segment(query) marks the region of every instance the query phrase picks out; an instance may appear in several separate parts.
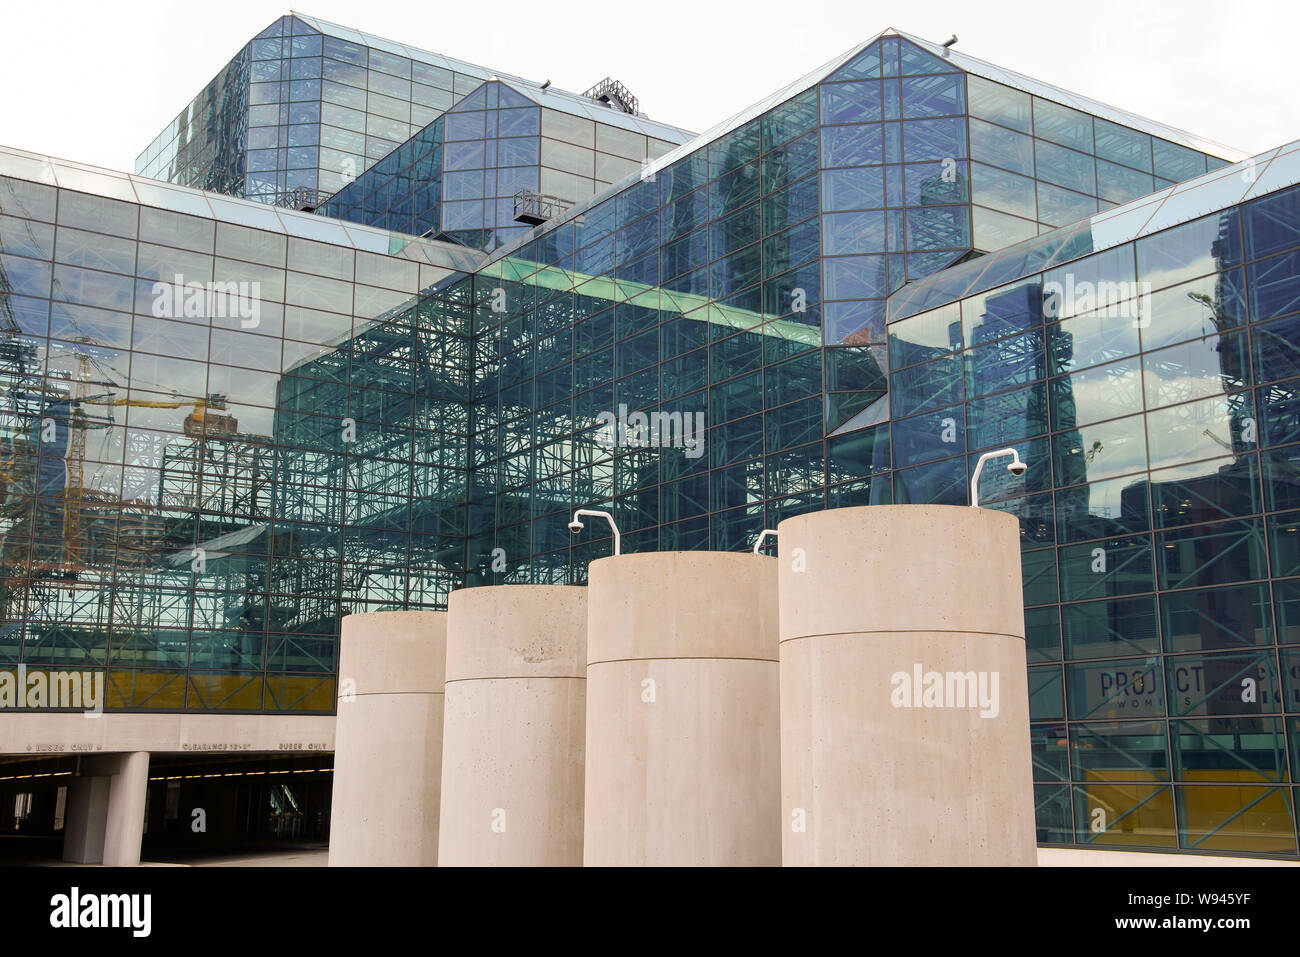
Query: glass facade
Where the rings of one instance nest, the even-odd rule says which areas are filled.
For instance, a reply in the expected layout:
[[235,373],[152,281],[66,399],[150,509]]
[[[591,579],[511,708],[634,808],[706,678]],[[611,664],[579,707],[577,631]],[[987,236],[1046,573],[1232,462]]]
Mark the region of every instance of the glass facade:
[[[542,92],[534,83],[299,14],[281,17],[251,41],[136,159],[136,172],[149,177],[274,204],[316,205],[316,201],[336,193],[490,79],[510,79],[522,88]],[[677,144],[691,134],[641,117],[617,116],[587,99],[585,108],[571,105],[582,98],[555,92],[548,97],[584,115]],[[560,194],[575,200],[594,194],[597,181],[612,182],[614,167],[591,171],[593,186],[578,194],[568,182]]]
[[[106,671],[113,710],[331,710],[339,615],[352,611],[444,607],[452,587],[514,582],[579,583],[610,544],[596,525],[574,540],[565,525],[577,506],[612,510],[626,551],[749,548],[760,530],[801,511],[881,503],[968,503],[970,473],[982,451],[1015,445],[1027,471],[985,470],[980,502],[1020,518],[1039,842],[1297,857],[1295,807],[1300,741],[1300,327],[1300,148],[1293,144],[1244,162],[1232,151],[890,30],[684,145],[631,126],[643,122],[508,78],[478,77],[403,133],[351,140],[365,167],[313,216],[5,151],[0,160],[0,298],[3,302],[0,668],[56,663]],[[346,41],[290,16],[255,41],[239,70],[316,58],[320,91]],[[182,302],[189,284],[257,284],[258,315],[188,316]],[[373,72],[415,83],[420,60],[368,46],[364,95],[399,96]],[[534,229],[515,223],[509,200],[525,187],[577,204]],[[222,137],[239,129],[238,92],[203,106]],[[276,140],[275,190],[292,151]],[[276,103],[299,102],[281,71]]]
[[[1020,517],[1040,842],[1295,855],[1295,765],[1300,724],[1300,657],[1294,653],[1297,530],[1296,311],[1300,309],[1300,186],[1256,191],[1256,166],[1244,164],[1168,197],[1162,216],[1178,223],[1108,246],[1104,218],[998,254],[1003,264],[1034,262],[1034,250],[1054,248],[1050,266],[889,324],[892,423],[877,427],[875,441],[893,441],[894,500],[966,503],[969,469],[981,451],[1012,445],[1030,465],[1022,479],[996,469],[982,482],[981,503]],[[1276,183],[1296,182],[1296,150],[1286,147],[1264,165]],[[1061,289],[1102,289],[1131,289],[1130,298],[1061,297]],[[1210,193],[1258,197],[1199,216]],[[965,267],[966,276],[1000,269],[992,262]],[[946,445],[938,423],[953,422],[955,441]],[[1154,203],[1148,203],[1140,222],[1151,226]],[[957,273],[932,284],[963,285]]]
[[105,672],[108,710],[333,711],[339,615],[366,609],[445,607],[448,592],[464,580],[469,376],[468,306],[431,290],[472,264],[464,251],[360,227],[343,228],[319,218],[82,169],[5,151],[0,158],[0,258],[0,452],[4,466],[0,537],[0,669],[28,666]]
[[[532,227],[516,220],[515,197],[522,189],[554,198],[571,207],[667,152],[683,138],[677,131],[605,109],[588,111],[596,120],[574,110],[569,98],[539,91],[528,97],[503,81],[488,81],[316,209],[322,215],[420,235],[427,235],[485,250],[496,249],[530,232]],[[641,129],[650,129],[672,139],[661,139]],[[558,104],[562,109],[541,106],[538,101]],[[620,126],[605,122],[618,117]]]

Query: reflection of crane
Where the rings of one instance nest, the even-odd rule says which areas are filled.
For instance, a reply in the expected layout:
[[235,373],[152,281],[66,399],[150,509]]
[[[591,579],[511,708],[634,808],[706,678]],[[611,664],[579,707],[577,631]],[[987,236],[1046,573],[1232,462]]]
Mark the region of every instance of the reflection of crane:
[[[86,430],[93,427],[108,428],[113,425],[111,407],[177,409],[193,405],[193,410],[184,423],[185,433],[192,437],[208,434],[210,423],[220,432],[231,430],[227,423],[233,419],[228,416],[208,416],[208,409],[226,409],[226,395],[211,394],[205,399],[148,400],[137,398],[115,398],[111,392],[90,396],[82,393],[86,383],[86,363],[91,360],[83,353],[78,353],[79,370],[69,415],[70,436],[67,457],[67,484],[64,491],[65,508],[64,523],[64,562],[74,574],[80,567],[81,543],[81,502],[84,491],[83,485]],[[82,405],[101,405],[111,408],[100,421],[93,421],[85,412]]]
[[1237,320],[1223,309],[1218,292],[1218,283],[1225,281],[1221,276],[1216,282],[1216,291],[1214,296],[1200,292],[1188,292],[1186,297],[1207,309],[1209,313],[1209,319],[1214,327],[1214,333],[1205,330],[1203,325],[1202,341],[1217,333],[1220,337],[1215,346],[1215,351],[1220,353],[1221,375],[1226,382],[1242,381],[1244,365],[1239,336],[1236,341],[1225,334],[1237,326]]
[[1235,451],[1231,442],[1224,441],[1223,439],[1214,434],[1211,430],[1207,428],[1201,433],[1230,452],[1234,452]]

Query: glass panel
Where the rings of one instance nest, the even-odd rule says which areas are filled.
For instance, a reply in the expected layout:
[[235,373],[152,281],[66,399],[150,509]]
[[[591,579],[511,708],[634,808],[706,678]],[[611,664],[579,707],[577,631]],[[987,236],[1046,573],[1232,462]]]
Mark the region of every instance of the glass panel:
[[1160,653],[1155,600],[1152,595],[1136,598],[1069,604],[1061,606],[1061,624],[1066,659],[1083,659]]

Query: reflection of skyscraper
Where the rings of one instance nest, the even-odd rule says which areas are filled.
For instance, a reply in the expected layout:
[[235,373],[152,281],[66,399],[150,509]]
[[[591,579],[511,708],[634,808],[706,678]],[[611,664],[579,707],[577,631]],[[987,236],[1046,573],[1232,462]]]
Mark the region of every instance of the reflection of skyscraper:
[[[1039,283],[1028,283],[988,297],[984,303],[984,310],[973,330],[967,349],[996,340],[995,344],[986,347],[979,361],[980,368],[993,368],[1000,383],[1018,383],[1043,382],[1049,374],[1044,345],[1042,292]],[[997,403],[996,408],[1000,421],[996,423],[998,438],[1005,436],[1008,441],[993,443],[980,441],[977,447],[982,448],[990,444],[1014,444],[1028,462],[1050,462],[1051,444],[1048,429],[1053,425],[1047,405],[1050,399],[1047,389],[1042,385],[1011,393],[1017,400],[1015,404]],[[1028,503],[1023,514],[1030,519],[1037,506]],[[1033,486],[1025,485],[1029,494],[1036,490]],[[978,383],[975,372],[971,372],[971,381]],[[991,477],[1005,474],[997,469]],[[1049,523],[1053,516],[1044,516]]]

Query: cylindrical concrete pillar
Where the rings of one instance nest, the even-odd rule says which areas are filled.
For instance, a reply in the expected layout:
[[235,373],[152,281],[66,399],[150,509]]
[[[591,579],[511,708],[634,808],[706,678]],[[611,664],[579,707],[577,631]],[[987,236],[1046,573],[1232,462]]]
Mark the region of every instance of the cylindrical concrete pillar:
[[348,615],[342,619],[338,711],[336,727],[329,860],[330,866],[432,866],[437,864],[446,637],[446,612],[406,611]]
[[150,752],[132,752],[121,755],[119,765],[113,776],[107,805],[103,860],[104,866],[132,866],[140,864],[150,761]]
[[1013,515],[968,507],[904,505],[836,509],[792,517],[779,524],[780,579],[781,744],[784,864],[792,865],[1034,865],[1036,852],[1018,524]]
[[68,797],[63,854],[63,861],[79,863],[102,863],[106,866],[135,866],[140,862],[150,759],[149,751],[94,755],[81,760],[76,774],[72,779]]
[[776,865],[780,863],[779,738],[776,560],[747,553],[662,552],[623,555],[596,561],[589,566],[585,821],[585,865]]
[[439,851],[439,866],[578,866],[582,865],[587,609],[586,588],[545,585],[503,585],[453,591],[449,603]]

